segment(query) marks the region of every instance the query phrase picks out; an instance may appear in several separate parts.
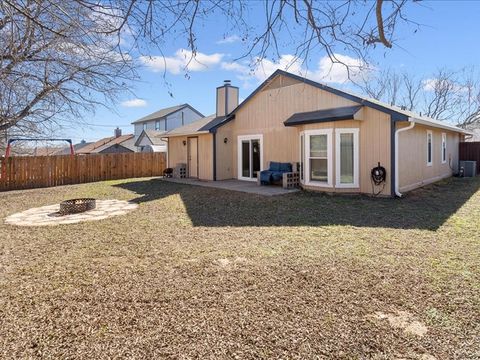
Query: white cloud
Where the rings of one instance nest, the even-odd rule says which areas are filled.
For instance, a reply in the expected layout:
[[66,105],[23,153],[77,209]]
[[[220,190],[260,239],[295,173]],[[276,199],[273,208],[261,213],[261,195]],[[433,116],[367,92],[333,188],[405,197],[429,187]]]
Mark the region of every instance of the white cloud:
[[138,99],[133,99],[124,101],[120,104],[124,107],[143,107],[147,106],[147,101],[140,99],[136,98]]
[[461,93],[464,92],[468,92],[468,87],[463,86],[451,80],[445,79],[431,78],[427,78],[422,81],[423,89],[428,92],[432,92],[438,90],[438,91],[443,90],[453,92],[457,92]]
[[216,43],[219,44],[229,44],[241,41],[241,38],[237,35],[233,35],[225,37],[224,38],[217,41]]
[[318,64],[318,69],[312,74],[314,79],[327,82],[343,84],[357,79],[366,72],[372,71],[364,61],[360,59],[338,54],[334,54],[333,59],[327,56],[321,58]]
[[286,54],[280,57],[277,61],[273,61],[266,59],[257,59],[253,64],[239,63],[234,62],[228,63],[221,63],[224,70],[236,72],[238,78],[244,82],[244,86],[248,87],[252,79],[259,81],[263,81],[275,71],[279,69],[287,71],[317,81],[342,84],[349,82],[351,80],[355,80],[367,73],[371,72],[374,68],[370,68],[362,60],[339,54],[334,54],[334,60],[327,56],[320,58],[315,68],[306,68],[299,59],[292,55]]
[[175,75],[188,71],[192,72],[197,71],[205,71],[220,63],[224,55],[220,53],[206,54],[199,52],[195,53],[195,58],[190,50],[182,49],[178,49],[172,57],[154,56],[141,56],[140,61],[152,71],[159,72],[167,71]]

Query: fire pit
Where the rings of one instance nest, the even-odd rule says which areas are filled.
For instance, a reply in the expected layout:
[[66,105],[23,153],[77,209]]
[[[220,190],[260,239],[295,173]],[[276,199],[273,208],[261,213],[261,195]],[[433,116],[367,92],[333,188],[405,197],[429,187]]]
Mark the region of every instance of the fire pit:
[[63,216],[64,215],[74,214],[88,211],[96,208],[96,200],[92,198],[81,198],[79,199],[72,199],[64,201],[60,203],[60,207],[59,214]]

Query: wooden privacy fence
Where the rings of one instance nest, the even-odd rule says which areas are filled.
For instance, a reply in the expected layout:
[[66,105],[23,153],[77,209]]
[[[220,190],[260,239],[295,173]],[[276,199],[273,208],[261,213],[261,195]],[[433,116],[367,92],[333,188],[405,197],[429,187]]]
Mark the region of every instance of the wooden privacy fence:
[[166,165],[166,158],[165,153],[119,153],[116,154],[68,155],[33,157],[11,157],[7,159],[0,159],[0,191],[54,186],[92,182],[105,180],[157,176],[162,175]]
[[476,161],[477,163],[477,174],[480,174],[480,142],[461,142],[459,145],[459,159],[462,160]]

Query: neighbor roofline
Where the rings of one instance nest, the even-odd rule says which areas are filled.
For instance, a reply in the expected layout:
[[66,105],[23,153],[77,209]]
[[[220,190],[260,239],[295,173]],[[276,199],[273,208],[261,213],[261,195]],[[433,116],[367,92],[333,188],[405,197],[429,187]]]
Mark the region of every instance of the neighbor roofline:
[[186,104],[180,104],[178,109],[172,111],[160,117],[142,120],[142,119],[151,115],[152,113],[143,117],[143,118],[134,121],[130,124],[136,124],[162,119],[168,116],[184,109],[187,107],[189,108],[200,116],[205,117],[204,115],[188,103],[184,103]]
[[151,143],[152,141],[146,132],[146,130],[142,130],[142,131],[137,140],[135,141],[134,146],[140,147],[138,146],[141,146],[136,144],[138,143],[142,140],[145,135]]

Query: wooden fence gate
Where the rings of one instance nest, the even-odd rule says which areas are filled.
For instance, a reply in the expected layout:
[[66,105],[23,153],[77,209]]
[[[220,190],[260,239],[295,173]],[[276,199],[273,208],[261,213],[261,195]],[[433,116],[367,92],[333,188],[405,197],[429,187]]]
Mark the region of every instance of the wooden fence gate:
[[480,142],[461,142],[459,145],[459,158],[460,160],[471,161],[476,161],[477,163],[477,174],[480,174]]
[[7,159],[0,159],[0,191],[20,189],[24,189],[84,183],[107,180],[141,177],[160,176],[166,167],[166,158],[165,153],[120,153],[116,154],[68,155],[34,157],[30,156],[20,157],[11,157]]

